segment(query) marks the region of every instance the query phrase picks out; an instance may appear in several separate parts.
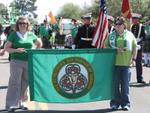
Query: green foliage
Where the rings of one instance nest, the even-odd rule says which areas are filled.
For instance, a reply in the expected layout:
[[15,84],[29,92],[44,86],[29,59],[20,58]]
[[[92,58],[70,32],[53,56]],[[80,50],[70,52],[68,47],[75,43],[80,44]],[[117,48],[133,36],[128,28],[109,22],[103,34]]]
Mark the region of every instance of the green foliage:
[[29,17],[29,19],[31,26],[37,25],[39,23],[34,19]]
[[120,16],[121,14],[121,10],[122,0],[107,0],[106,4],[107,2],[107,10],[109,15],[116,16]]
[[[130,7],[132,12],[141,14],[142,16],[146,16],[144,15],[149,16],[150,14],[149,15],[150,10],[150,0],[130,0]],[[111,15],[115,17],[116,16],[120,16],[121,14],[121,12],[122,0],[106,0],[107,11],[109,15]],[[92,0],[93,2],[90,9],[91,9],[92,15],[93,13],[93,17],[95,20],[98,16],[99,9],[100,3],[99,5],[99,0]]]
[[27,15],[35,17],[33,18],[37,17],[37,14],[33,11],[36,11],[37,7],[36,5],[35,7],[35,4],[36,0],[15,0],[11,3],[10,7],[14,8],[13,9],[13,13],[14,13],[19,16],[20,15]]
[[7,8],[4,4],[0,3],[0,13],[1,17],[3,15],[8,15],[7,10]]
[[[15,20],[14,18],[21,15],[27,15],[32,18],[32,17],[36,18],[37,16],[37,14],[35,12],[37,8],[37,6],[35,6],[35,2],[38,0],[13,0],[10,5],[11,11],[9,12],[8,11],[7,7],[3,4],[0,3],[0,19],[3,20],[7,20],[8,12],[9,14],[10,12],[10,19],[14,19]],[[91,6],[87,6],[86,3],[81,9],[79,6],[72,3],[68,3],[63,6],[60,10],[59,14],[56,16],[68,18],[81,19],[80,17],[84,14],[88,13],[92,13],[92,17],[94,21],[94,23],[97,19],[99,11],[99,5],[100,7],[99,0],[91,0],[92,2]],[[143,17],[146,16],[150,16],[149,11],[150,13],[150,0],[130,0],[130,4],[132,12],[141,14]],[[114,17],[117,16],[121,15],[121,10],[122,0],[106,0],[107,10],[108,14],[114,16]]]
[[59,14],[57,15],[65,18],[72,18],[76,19],[80,18],[81,12],[81,8],[79,6],[72,3],[68,3],[64,5],[61,10]]
[[[85,6],[81,8],[78,8],[80,7],[71,3],[68,3],[64,5],[60,11],[60,12],[59,16],[68,17],[66,18],[71,18],[80,19],[81,15],[88,13],[92,13],[92,19],[95,23],[96,22],[98,15],[100,7],[99,0],[92,0],[92,3],[90,7],[89,6]],[[149,11],[150,13],[150,0],[131,0],[129,1],[130,3],[130,7],[132,12],[141,14],[143,17],[146,16],[150,16]],[[109,15],[115,16],[114,17],[122,15],[121,14],[121,12],[122,0],[106,0],[107,11]]]
[[150,15],[149,11],[150,13],[150,0],[131,0],[130,3],[131,3],[131,7],[133,12],[141,14],[143,16],[149,16]]
[[4,4],[0,3],[0,23],[3,24],[7,24],[8,16],[8,12],[7,8]]

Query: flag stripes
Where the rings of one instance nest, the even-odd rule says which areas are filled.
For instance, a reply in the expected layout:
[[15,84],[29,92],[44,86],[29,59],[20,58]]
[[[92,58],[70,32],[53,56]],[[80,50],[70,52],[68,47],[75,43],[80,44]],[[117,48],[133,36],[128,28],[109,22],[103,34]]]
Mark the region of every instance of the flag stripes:
[[101,0],[101,8],[99,14],[98,19],[95,30],[94,35],[94,36],[93,40],[92,45],[98,48],[103,48],[104,46],[104,42],[108,35],[108,21],[107,17],[106,10],[105,0]]

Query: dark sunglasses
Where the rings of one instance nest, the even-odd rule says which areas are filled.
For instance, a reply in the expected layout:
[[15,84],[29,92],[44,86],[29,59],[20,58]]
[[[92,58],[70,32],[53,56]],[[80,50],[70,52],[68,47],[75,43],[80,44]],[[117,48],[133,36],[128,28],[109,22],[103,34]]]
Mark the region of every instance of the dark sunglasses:
[[122,25],[124,23],[120,22],[118,23],[114,24],[116,25]]
[[26,24],[28,23],[22,22],[17,23],[20,25]]

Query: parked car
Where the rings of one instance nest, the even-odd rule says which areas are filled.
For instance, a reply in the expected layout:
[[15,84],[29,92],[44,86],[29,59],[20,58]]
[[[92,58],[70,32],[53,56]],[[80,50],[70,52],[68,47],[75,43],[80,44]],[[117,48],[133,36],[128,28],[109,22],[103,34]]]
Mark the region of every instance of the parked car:
[[63,34],[67,35],[71,33],[72,26],[71,19],[62,19],[61,25],[60,26],[62,29]]

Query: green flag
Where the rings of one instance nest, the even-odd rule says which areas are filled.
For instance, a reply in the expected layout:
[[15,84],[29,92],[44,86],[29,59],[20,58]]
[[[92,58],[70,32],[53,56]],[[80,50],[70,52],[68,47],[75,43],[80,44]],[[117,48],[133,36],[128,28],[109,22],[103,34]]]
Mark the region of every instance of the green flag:
[[112,99],[113,95],[113,74],[115,58],[115,50],[111,49],[87,49],[83,50],[28,50],[29,64],[29,76],[30,96],[31,100],[42,102],[59,103],[69,103],[88,102]]

